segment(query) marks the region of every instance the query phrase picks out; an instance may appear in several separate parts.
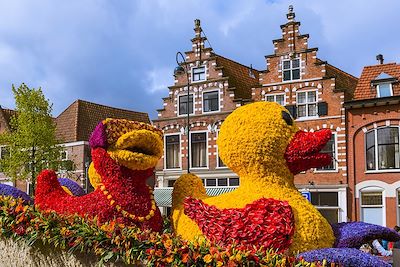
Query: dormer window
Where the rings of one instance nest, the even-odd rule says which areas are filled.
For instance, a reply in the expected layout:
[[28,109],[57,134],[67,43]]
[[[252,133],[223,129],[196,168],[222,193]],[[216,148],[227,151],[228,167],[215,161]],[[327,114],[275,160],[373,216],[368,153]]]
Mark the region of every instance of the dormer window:
[[397,82],[396,78],[384,72],[381,72],[375,79],[371,81],[371,86],[376,88],[376,95],[378,98],[383,97],[388,97],[393,96],[392,83]]
[[392,88],[392,84],[390,83],[380,83],[376,85],[377,91],[377,97],[386,97],[393,96]]
[[283,81],[299,80],[300,78],[300,59],[298,58],[290,60],[284,60],[282,61],[283,77]]
[[205,66],[200,67],[192,68],[192,80],[193,82],[197,82],[206,80],[205,70]]

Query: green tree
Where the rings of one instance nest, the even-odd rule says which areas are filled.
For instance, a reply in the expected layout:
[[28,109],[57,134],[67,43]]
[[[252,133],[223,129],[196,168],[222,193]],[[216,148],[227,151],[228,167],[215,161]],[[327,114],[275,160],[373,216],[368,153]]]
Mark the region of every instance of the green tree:
[[26,180],[31,183],[32,189],[29,193],[32,195],[35,189],[36,183],[36,179],[40,171],[49,168],[57,170],[62,163],[60,159],[60,154],[63,148],[57,145],[56,135],[55,137],[56,126],[51,115],[52,105],[45,97],[41,89],[31,89],[23,83],[19,88],[12,87],[16,105],[16,115],[11,118],[10,123],[11,131],[0,135],[0,143],[7,145],[9,153],[0,162],[3,171],[6,175],[14,180]]

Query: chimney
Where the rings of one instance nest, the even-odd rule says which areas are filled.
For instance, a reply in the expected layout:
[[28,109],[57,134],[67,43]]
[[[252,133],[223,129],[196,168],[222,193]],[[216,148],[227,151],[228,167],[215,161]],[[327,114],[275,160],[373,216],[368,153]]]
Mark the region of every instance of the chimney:
[[383,64],[384,60],[383,55],[382,54],[378,54],[376,57],[376,59],[378,62],[378,64]]

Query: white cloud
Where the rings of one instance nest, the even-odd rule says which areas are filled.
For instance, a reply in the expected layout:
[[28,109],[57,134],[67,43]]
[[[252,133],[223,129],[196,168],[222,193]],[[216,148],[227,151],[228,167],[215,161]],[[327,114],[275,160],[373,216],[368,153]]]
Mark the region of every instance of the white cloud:
[[173,71],[173,67],[160,67],[162,68],[153,69],[147,72],[146,73],[146,77],[145,84],[147,84],[148,90],[149,93],[153,94],[162,91],[167,91],[168,87],[172,85],[173,83],[173,77],[172,75]]

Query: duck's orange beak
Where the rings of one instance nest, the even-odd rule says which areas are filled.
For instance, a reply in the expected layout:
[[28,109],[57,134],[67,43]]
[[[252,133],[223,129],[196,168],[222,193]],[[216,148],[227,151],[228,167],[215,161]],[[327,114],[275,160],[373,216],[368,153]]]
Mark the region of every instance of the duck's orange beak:
[[292,139],[286,149],[285,156],[286,161],[289,169],[294,175],[311,168],[316,168],[325,166],[330,164],[332,159],[329,154],[319,153],[322,148],[324,147],[331,137],[331,131],[328,129],[324,129],[316,132],[310,132],[298,131]]

